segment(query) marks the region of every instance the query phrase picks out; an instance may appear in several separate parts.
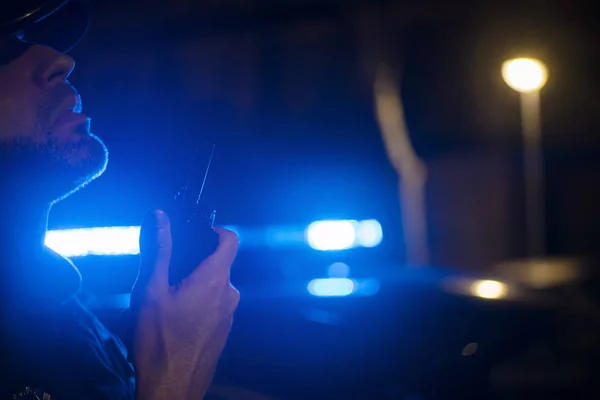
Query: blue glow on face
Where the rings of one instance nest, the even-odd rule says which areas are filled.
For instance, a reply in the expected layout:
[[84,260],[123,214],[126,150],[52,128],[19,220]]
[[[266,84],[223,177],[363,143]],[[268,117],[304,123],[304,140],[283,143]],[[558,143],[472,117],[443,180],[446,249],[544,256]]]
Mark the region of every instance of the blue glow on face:
[[321,279],[314,279],[308,283],[307,288],[308,291],[311,295],[321,297],[338,297],[351,295],[355,290],[355,283],[353,280],[346,278],[323,278]]

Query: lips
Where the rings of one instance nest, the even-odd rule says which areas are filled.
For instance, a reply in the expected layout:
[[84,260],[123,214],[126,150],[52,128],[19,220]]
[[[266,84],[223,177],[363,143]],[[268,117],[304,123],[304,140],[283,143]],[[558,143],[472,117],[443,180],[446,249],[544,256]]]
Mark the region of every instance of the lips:
[[86,123],[89,119],[85,114],[77,113],[69,109],[61,113],[58,117],[54,126],[54,130],[63,129],[80,125]]

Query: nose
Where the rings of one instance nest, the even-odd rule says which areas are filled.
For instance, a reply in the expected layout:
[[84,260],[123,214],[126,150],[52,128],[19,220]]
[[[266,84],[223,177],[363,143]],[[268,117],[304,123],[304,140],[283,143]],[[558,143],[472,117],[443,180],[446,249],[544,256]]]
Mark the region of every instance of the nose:
[[45,53],[43,59],[41,66],[36,73],[35,80],[38,85],[44,87],[52,87],[60,84],[64,84],[75,67],[75,63],[72,57],[58,52],[49,48],[44,48],[43,51]]

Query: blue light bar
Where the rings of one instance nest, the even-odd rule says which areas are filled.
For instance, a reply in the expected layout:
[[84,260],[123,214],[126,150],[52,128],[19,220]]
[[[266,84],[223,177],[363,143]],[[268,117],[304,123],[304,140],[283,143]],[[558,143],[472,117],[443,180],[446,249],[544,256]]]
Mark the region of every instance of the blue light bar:
[[140,226],[125,226],[121,227],[107,227],[72,229],[47,231],[45,242],[46,246],[64,256],[69,257],[78,257],[92,255],[134,255],[139,254],[139,240]]
[[383,235],[381,224],[376,220],[366,220],[360,222],[357,232],[357,240],[359,244],[363,247],[375,247],[382,243]]
[[314,222],[307,227],[305,234],[307,243],[315,250],[328,251],[344,250],[356,247],[374,247],[378,245],[382,242],[383,235],[380,223],[376,220],[354,221],[356,220],[325,220]]
[[[352,220],[325,220],[312,223],[304,230],[300,227],[262,227],[255,229],[241,229],[237,227],[226,227],[238,233],[243,247],[265,247],[297,245],[304,245],[308,243],[311,248],[322,251],[341,250],[357,247],[374,247],[381,243],[383,235],[380,223],[375,220],[356,221]],[[138,255],[140,226],[116,226],[114,227],[101,227],[74,229],[56,230],[48,231],[45,240],[46,246],[67,257],[80,257],[90,255]],[[243,235],[239,232],[243,230]]]
[[353,296],[374,296],[380,291],[380,283],[376,278],[360,279],[338,278],[329,277],[331,278],[320,278],[311,280],[308,284],[306,288],[309,294],[318,297],[343,297],[352,295]]
[[355,283],[353,280],[346,278],[323,278],[319,279],[314,279],[308,283],[307,288],[308,291],[311,295],[321,297],[336,297],[347,296],[351,294],[355,291]]

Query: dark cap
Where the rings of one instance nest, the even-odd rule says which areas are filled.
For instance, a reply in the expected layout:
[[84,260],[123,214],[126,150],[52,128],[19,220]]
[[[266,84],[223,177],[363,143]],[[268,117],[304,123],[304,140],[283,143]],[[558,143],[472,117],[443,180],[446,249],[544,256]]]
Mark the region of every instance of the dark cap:
[[[18,48],[23,49],[29,44],[42,44],[63,53],[70,51],[81,39],[87,30],[90,18],[90,9],[88,0],[4,0],[0,6],[0,41],[6,42],[0,49],[0,62],[16,58],[21,54],[6,54]],[[12,45],[6,45],[7,42],[13,42]]]

